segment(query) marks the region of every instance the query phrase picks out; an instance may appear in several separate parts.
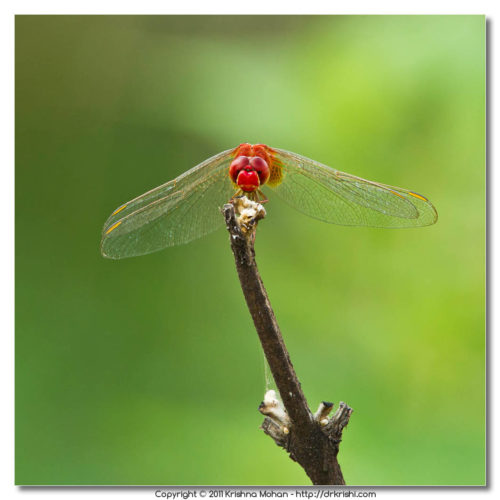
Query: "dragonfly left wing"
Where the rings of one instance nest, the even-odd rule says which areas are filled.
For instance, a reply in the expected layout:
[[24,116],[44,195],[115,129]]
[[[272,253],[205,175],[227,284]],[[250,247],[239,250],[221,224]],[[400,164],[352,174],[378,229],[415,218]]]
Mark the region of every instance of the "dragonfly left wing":
[[209,233],[223,225],[223,218],[218,209],[234,194],[235,189],[228,175],[228,169],[233,157],[230,149],[205,161],[171,181],[140,196],[116,209],[106,222],[102,231],[101,251],[104,256],[115,259],[147,254],[169,246],[183,244]]

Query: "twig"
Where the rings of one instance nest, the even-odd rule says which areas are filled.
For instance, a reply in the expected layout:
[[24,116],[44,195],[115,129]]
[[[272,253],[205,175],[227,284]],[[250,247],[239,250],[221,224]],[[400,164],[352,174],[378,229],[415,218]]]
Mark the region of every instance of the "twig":
[[255,261],[254,241],[257,222],[265,216],[265,211],[262,206],[245,198],[236,198],[233,203],[225,204],[223,211],[242,289],[263,349],[281,397],[286,413],[280,408],[280,404],[274,394],[267,393],[265,398],[259,409],[266,417],[262,425],[264,432],[272,437],[275,442],[289,452],[291,458],[300,464],[314,484],[340,485],[345,484],[337,458],[342,431],[347,424],[352,410],[343,402],[332,419],[328,421],[328,414],[333,407],[332,403],[323,402],[315,415],[311,413],[292,364]]

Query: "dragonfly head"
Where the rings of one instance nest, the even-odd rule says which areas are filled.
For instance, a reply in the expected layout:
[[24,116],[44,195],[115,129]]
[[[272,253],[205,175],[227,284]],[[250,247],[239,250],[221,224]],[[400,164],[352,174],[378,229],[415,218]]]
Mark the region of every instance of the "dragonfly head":
[[229,174],[233,182],[238,185],[239,188],[246,192],[252,192],[257,190],[259,186],[265,184],[269,178],[270,172],[269,166],[265,160],[259,156],[254,156],[250,157],[246,156],[238,156],[231,164],[229,168]]

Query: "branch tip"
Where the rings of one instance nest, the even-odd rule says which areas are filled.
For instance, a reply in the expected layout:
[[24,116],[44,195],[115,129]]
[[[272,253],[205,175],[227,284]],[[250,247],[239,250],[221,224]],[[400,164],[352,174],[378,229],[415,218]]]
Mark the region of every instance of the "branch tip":
[[[230,203],[226,204],[223,209],[226,219],[226,223],[228,222],[227,213],[230,209],[229,206],[233,206],[234,219],[243,235],[248,235],[254,232],[258,222],[266,216],[266,210],[260,203],[250,200],[245,196],[233,198]],[[228,225],[228,228],[233,235],[231,229]]]
[[340,402],[337,410],[326,425],[324,429],[331,438],[340,439],[344,428],[348,425],[353,409],[348,406],[345,402]]
[[275,423],[282,428],[283,432],[287,434],[291,425],[290,419],[287,413],[282,404],[277,397],[275,390],[268,390],[264,396],[264,400],[259,406],[259,411],[264,415],[269,418]]
[[[330,402],[322,401],[319,406],[318,409],[314,415],[314,419],[319,422],[322,424],[320,425],[326,425],[328,422],[328,416],[331,411],[332,411],[334,404],[335,403]],[[326,420],[325,424],[322,422]]]

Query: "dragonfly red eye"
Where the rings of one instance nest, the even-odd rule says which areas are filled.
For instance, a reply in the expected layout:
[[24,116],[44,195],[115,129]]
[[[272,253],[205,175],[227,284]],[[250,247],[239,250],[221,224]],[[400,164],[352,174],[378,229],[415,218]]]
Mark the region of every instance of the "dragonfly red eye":
[[240,171],[237,178],[237,184],[240,189],[246,192],[252,192],[257,190],[260,184],[259,176],[255,170],[245,169]]
[[270,174],[270,170],[268,165],[266,161],[262,158],[258,156],[250,158],[250,165],[258,174],[261,185],[266,183],[269,178]]
[[232,162],[229,168],[229,174],[234,183],[237,183],[238,174],[239,174],[241,170],[248,166],[250,162],[250,158],[246,156],[239,156]]

